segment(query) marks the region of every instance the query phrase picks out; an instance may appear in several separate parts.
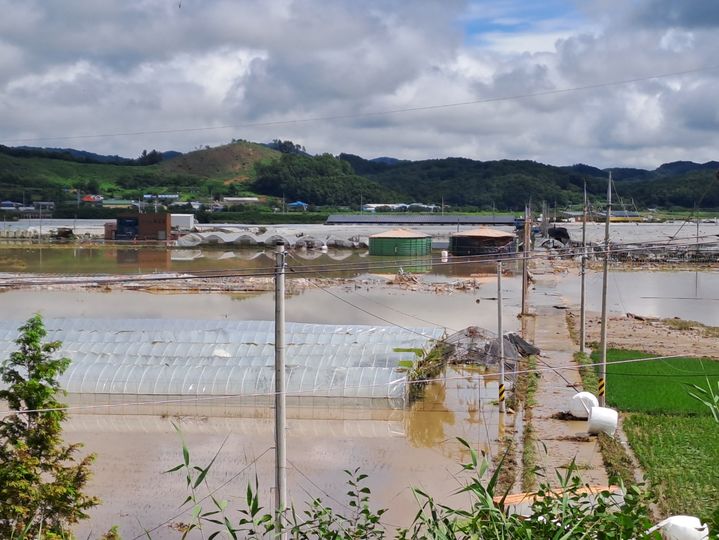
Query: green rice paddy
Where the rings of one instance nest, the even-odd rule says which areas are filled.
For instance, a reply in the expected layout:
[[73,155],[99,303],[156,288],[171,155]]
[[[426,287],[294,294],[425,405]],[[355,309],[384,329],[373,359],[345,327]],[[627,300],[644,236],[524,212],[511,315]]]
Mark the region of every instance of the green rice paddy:
[[[657,497],[662,516],[677,514],[696,515],[709,523],[713,533],[719,529],[719,426],[706,406],[690,396],[692,385],[707,386],[707,379],[715,388],[719,379],[719,361],[709,359],[677,358],[623,363],[619,362],[652,356],[634,351],[611,349],[608,353],[607,380],[607,404],[623,413],[623,427],[633,450],[640,462],[646,478]],[[594,353],[591,360],[596,363],[600,358]]]
[[[707,378],[714,387],[719,379],[719,361],[707,359],[687,358],[677,358],[654,360],[644,362],[616,363],[636,359],[653,357],[652,355],[628,350],[609,350],[607,354],[608,359],[606,388],[607,404],[624,412],[644,412],[653,414],[666,413],[671,414],[710,415],[708,408],[690,396],[691,384],[706,386]],[[599,355],[592,354],[592,362],[599,362]]]

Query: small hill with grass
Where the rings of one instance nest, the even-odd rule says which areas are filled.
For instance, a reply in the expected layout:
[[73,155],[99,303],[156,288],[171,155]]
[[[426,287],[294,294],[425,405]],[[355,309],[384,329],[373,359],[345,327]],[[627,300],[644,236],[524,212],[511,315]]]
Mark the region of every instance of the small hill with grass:
[[254,178],[254,167],[257,162],[268,163],[280,158],[281,153],[266,146],[244,141],[239,141],[216,147],[193,151],[159,163],[160,169],[174,174],[189,175],[210,179],[218,179],[235,182],[243,182]]

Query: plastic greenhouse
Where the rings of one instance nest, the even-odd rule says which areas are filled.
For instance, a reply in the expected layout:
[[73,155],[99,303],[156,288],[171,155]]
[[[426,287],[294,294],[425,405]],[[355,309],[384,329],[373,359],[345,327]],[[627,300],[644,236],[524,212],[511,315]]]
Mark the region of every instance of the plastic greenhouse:
[[[109,401],[114,396],[149,396],[158,399],[175,396],[230,396],[234,398],[256,398],[255,403],[271,397],[274,391],[274,323],[269,321],[216,321],[141,319],[62,319],[45,319],[48,341],[62,341],[60,355],[72,358],[72,363],[60,380],[62,386],[70,395],[105,396]],[[415,354],[410,349],[429,349],[443,334],[442,329],[352,325],[327,325],[286,323],[287,390],[289,399],[312,398],[338,398],[404,400],[406,393],[406,373],[398,367],[403,360],[414,360]],[[24,321],[0,321],[0,355],[5,358],[18,347],[14,342]]]

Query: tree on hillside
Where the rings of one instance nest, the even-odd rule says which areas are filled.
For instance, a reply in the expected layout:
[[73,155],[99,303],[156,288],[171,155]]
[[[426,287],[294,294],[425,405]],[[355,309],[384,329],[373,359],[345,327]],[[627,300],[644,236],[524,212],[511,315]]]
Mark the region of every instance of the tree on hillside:
[[399,198],[397,194],[372,181],[354,174],[349,163],[338,159],[329,154],[314,156],[306,156],[295,154],[283,154],[281,158],[268,163],[259,163],[255,165],[256,179],[251,186],[257,193],[287,198],[291,200],[299,200],[316,205],[358,205],[361,200],[372,201],[393,202]]
[[39,315],[34,315],[19,329],[21,333],[16,342],[19,349],[0,365],[0,377],[7,389],[0,390],[0,397],[13,412],[0,421],[0,538],[37,538],[52,539],[69,538],[71,525],[87,517],[86,511],[99,503],[98,499],[87,495],[83,492],[90,475],[90,466],[95,456],[76,457],[80,444],[64,445],[62,438],[62,424],[66,414],[56,396],[61,391],[57,379],[69,366],[70,358],[55,358],[55,352],[62,346],[60,342],[42,343],[47,333]]
[[284,154],[305,154],[306,150],[304,146],[299,144],[296,144],[289,140],[284,141],[279,139],[274,139],[269,146],[275,149]]
[[150,165],[158,163],[162,161],[163,159],[162,153],[157,151],[158,150],[153,149],[148,154],[147,150],[143,150],[140,156],[135,160],[138,165]]

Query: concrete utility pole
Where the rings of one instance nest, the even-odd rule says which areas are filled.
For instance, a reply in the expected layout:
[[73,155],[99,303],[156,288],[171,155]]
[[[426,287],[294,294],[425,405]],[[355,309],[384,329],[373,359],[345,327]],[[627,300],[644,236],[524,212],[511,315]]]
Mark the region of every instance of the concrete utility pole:
[[608,181],[606,218],[605,223],[604,256],[602,292],[601,339],[601,366],[600,377],[598,383],[598,395],[600,406],[605,406],[606,383],[607,329],[607,294],[608,276],[609,254],[609,242],[610,224],[612,201],[612,176],[610,171]]
[[697,259],[698,259],[700,251],[700,219],[698,213],[698,207],[696,203],[695,201],[694,210],[696,218],[696,253]]
[[498,328],[497,332],[499,341],[499,387],[498,391],[499,407],[499,413],[505,412],[505,373],[504,350],[503,327],[503,310],[502,287],[502,261],[497,261],[497,293],[498,315]]
[[586,343],[586,290],[585,285],[587,256],[586,233],[586,229],[588,213],[588,209],[586,187],[586,180],[584,183],[584,203],[583,207],[582,240],[581,273],[580,302],[580,333],[579,352],[584,354]]
[[523,255],[522,278],[522,282],[521,315],[529,315],[528,302],[529,270],[529,253],[531,241],[531,220],[529,206],[525,206],[525,210],[523,236]]
[[[282,514],[287,507],[287,472],[286,449],[286,409],[285,376],[285,256],[285,249],[283,244],[277,244],[276,249],[275,288],[275,476],[276,522],[279,530]],[[283,532],[276,537],[282,540],[287,540],[287,533]]]

